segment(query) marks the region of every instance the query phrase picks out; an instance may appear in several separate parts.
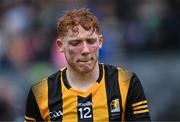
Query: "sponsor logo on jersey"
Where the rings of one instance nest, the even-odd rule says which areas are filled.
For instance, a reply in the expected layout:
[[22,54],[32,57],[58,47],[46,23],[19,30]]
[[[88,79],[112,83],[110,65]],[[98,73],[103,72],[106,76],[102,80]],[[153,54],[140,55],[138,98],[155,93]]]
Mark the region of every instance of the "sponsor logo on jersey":
[[81,107],[92,106],[92,102],[91,101],[87,101],[84,103],[78,103],[78,107]]
[[59,117],[63,115],[61,111],[62,110],[57,110],[50,112],[50,119],[58,118]]

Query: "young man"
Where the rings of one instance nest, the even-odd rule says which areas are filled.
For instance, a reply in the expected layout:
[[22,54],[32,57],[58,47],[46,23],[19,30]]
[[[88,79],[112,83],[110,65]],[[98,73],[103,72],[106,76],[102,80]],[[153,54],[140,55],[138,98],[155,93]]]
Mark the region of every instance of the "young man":
[[69,122],[71,121],[75,122],[80,121],[125,121],[134,120],[138,121],[143,120],[150,121],[149,111],[143,89],[140,82],[135,74],[124,70],[118,67],[98,63],[98,56],[99,50],[102,46],[103,41],[103,37],[100,31],[97,19],[89,10],[85,9],[80,9],[78,10],[73,10],[69,11],[62,17],[58,21],[58,31],[59,37],[57,40],[57,44],[61,52],[64,52],[67,62],[66,68],[61,69],[47,78],[41,81],[35,85],[31,88],[27,99],[27,103],[25,117],[25,121],[65,121]]

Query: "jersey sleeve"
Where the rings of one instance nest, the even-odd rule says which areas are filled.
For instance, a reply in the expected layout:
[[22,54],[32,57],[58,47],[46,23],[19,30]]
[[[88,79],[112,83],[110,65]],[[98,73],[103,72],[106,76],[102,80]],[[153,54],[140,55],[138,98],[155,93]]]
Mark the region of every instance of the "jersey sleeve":
[[147,100],[144,93],[143,88],[141,84],[139,79],[138,78],[135,74],[133,74],[131,79],[129,88],[128,93],[126,107],[125,117],[127,121],[150,121],[151,119],[149,114],[148,103],[147,105]]
[[32,91],[32,89],[30,89],[29,93],[27,98],[26,105],[25,118],[24,116],[25,121],[42,121],[43,120],[40,113],[36,100],[34,95]]

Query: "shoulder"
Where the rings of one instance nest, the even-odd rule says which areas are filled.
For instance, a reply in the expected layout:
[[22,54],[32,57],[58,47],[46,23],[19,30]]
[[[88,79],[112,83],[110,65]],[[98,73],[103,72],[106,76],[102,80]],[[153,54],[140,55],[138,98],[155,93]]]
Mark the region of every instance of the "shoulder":
[[120,80],[125,81],[130,81],[135,73],[134,73],[122,68],[123,67],[117,67],[118,69],[118,74],[120,78]]
[[115,66],[107,64],[104,64],[104,66],[105,72],[112,75],[117,73],[119,78],[124,81],[129,80],[131,79],[134,74],[134,73],[129,71],[125,69],[120,66]]
[[55,81],[59,80],[61,72],[61,70],[60,70],[56,72],[43,79],[39,81],[31,87],[33,93],[36,94],[44,94],[42,93],[48,90],[48,86],[49,82],[57,82]]

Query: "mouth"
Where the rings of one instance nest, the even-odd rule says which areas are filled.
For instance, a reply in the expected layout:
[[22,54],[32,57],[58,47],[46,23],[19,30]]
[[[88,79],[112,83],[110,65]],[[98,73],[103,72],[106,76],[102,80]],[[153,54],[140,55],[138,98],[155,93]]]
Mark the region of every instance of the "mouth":
[[86,63],[90,63],[93,59],[92,57],[91,59],[79,60],[77,61],[79,62]]
[[91,60],[81,60],[78,62],[89,62]]

